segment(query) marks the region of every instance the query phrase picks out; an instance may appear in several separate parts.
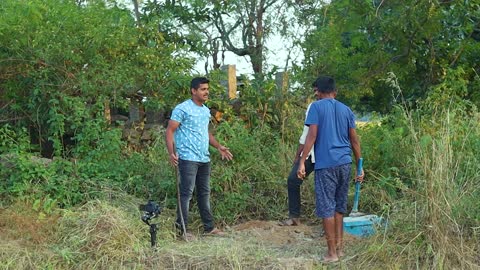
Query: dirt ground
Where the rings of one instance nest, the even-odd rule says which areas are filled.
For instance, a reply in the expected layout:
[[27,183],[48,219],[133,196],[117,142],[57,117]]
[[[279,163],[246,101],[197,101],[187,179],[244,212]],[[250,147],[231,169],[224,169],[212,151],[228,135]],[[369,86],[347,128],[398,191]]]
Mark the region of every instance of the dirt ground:
[[253,220],[232,227],[234,231],[255,237],[259,241],[271,244],[272,245],[280,246],[290,244],[297,244],[306,241],[312,241],[315,239],[320,240],[322,231],[320,226],[311,226],[304,224],[297,226],[282,226],[276,221],[268,221]]
[[[281,226],[279,221],[268,221],[252,220],[235,226],[232,228],[234,231],[254,236],[257,240],[279,246],[286,245],[294,245],[301,244],[305,242],[316,241],[319,246],[323,247],[325,246],[322,226],[317,224],[305,224],[303,223],[297,226]],[[343,237],[346,244],[347,244],[356,238],[347,234]]]
[[[265,247],[272,251],[277,257],[279,263],[279,267],[274,269],[316,269],[321,263],[321,261],[327,250],[322,228],[321,224],[307,224],[303,223],[297,226],[281,226],[279,221],[268,221],[252,220],[235,226],[231,228],[231,234],[238,241],[253,241],[256,245]],[[357,239],[351,235],[345,234],[344,239],[346,249],[354,243]]]

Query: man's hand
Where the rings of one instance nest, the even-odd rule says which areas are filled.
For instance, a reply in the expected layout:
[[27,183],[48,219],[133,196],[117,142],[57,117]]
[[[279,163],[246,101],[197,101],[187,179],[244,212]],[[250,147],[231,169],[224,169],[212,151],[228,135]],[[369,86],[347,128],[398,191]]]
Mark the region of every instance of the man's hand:
[[230,149],[222,145],[221,145],[217,148],[221,155],[223,161],[225,159],[230,161],[231,160],[233,159],[233,154],[228,150]]
[[174,153],[173,153],[169,155],[169,161],[171,165],[175,167],[178,166],[178,156]]
[[355,178],[355,182],[359,182],[363,183],[364,179],[364,171],[362,168],[361,173],[361,174],[356,176]]
[[304,162],[300,161],[299,164],[297,172],[297,177],[303,180],[304,179],[306,175]]

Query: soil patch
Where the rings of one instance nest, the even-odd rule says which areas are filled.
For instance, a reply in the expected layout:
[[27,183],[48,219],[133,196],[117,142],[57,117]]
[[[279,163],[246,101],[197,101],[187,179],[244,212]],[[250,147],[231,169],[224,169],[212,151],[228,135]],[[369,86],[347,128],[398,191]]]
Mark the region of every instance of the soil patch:
[[238,225],[232,228],[236,231],[244,233],[256,238],[259,241],[276,245],[296,244],[297,243],[307,241],[311,241],[316,238],[320,240],[321,234],[321,226],[308,226],[303,224],[296,226],[281,226],[275,221],[265,221],[253,220]]

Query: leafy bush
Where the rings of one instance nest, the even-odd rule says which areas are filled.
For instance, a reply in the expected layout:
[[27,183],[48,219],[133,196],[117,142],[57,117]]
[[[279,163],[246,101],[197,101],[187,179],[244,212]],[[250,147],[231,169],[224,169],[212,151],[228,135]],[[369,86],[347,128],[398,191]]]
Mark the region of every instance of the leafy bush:
[[287,158],[293,158],[294,150],[287,144],[282,143],[279,134],[266,126],[260,126],[250,130],[246,128],[244,122],[238,120],[230,123],[223,123],[218,126],[216,136],[219,141],[225,142],[234,156],[234,160],[230,162],[221,161],[217,151],[212,151],[213,156],[212,183],[214,206],[218,216],[228,222],[246,218],[267,218],[278,217],[279,213],[283,213],[286,206],[286,177],[289,173],[290,167],[284,164],[291,164]]

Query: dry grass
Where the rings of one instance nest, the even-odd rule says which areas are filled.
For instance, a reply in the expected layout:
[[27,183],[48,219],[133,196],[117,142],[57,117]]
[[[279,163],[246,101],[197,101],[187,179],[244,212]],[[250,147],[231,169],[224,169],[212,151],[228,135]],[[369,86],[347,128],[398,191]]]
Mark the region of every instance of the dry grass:
[[[172,228],[174,212],[170,210],[163,212],[160,217],[154,220],[159,223],[158,245],[154,251],[150,246],[148,226],[140,221],[140,214],[137,208],[139,201],[125,196],[113,202],[99,201],[92,201],[73,211],[54,210],[44,218],[39,218],[39,213],[31,210],[32,206],[28,204],[15,205],[1,211],[0,242],[0,269],[7,269],[322,269],[327,268],[318,261],[325,252],[325,241],[318,236],[319,226],[280,227],[273,221],[252,221],[227,229],[227,237],[203,237],[199,235],[197,241],[187,242],[177,239]],[[29,212],[20,222],[31,224],[36,224],[36,228],[28,227],[22,228],[13,217]],[[357,244],[353,238],[348,238],[347,244],[350,249]],[[333,266],[346,269],[350,262],[346,261]]]
[[[150,248],[148,226],[140,221],[140,214],[137,208],[138,200],[124,196],[112,202],[100,201],[92,201],[77,209],[70,211],[55,211],[43,218],[27,204],[18,204],[0,212],[0,269],[7,269],[410,269],[414,268],[425,269],[450,269],[453,262],[459,263],[453,268],[464,269],[474,269],[480,265],[465,255],[465,262],[451,261],[452,254],[442,250],[436,250],[427,236],[428,230],[419,222],[411,222],[411,215],[402,214],[410,206],[406,204],[389,220],[392,222],[387,235],[379,234],[369,239],[346,238],[347,256],[343,261],[334,265],[321,265],[320,260],[325,251],[325,240],[318,236],[319,225],[291,227],[280,227],[273,221],[251,221],[226,229],[227,237],[204,237],[200,235],[196,241],[187,242],[176,239],[172,226],[174,218],[174,211],[168,210],[163,212],[160,217],[154,220],[159,223],[158,245],[155,250]],[[472,256],[472,242],[464,241],[460,248],[468,249],[466,255]],[[22,228],[17,221],[34,225]],[[441,244],[454,244],[457,239],[451,239]],[[20,213],[30,213],[19,219],[15,219]],[[451,255],[441,257],[442,253]],[[411,231],[406,229],[411,226]]]
[[[479,132],[476,128],[478,122],[466,121],[461,122],[466,125],[467,132],[460,141],[455,139],[457,128],[452,121],[457,115],[448,109],[437,111],[432,117],[431,125],[435,127],[434,132],[411,127],[412,137],[416,140],[414,146],[415,151],[411,161],[416,170],[416,175],[418,186],[414,198],[417,203],[415,211],[419,238],[423,234],[428,252],[424,258],[426,266],[438,269],[448,268],[473,269],[478,269],[477,251],[471,241],[472,232],[459,223],[454,214],[454,206],[478,186],[471,179],[480,179],[478,172],[471,175],[462,173],[464,166],[471,162],[471,156],[461,154],[468,152],[467,143],[471,134]],[[453,146],[456,140],[457,146]]]

